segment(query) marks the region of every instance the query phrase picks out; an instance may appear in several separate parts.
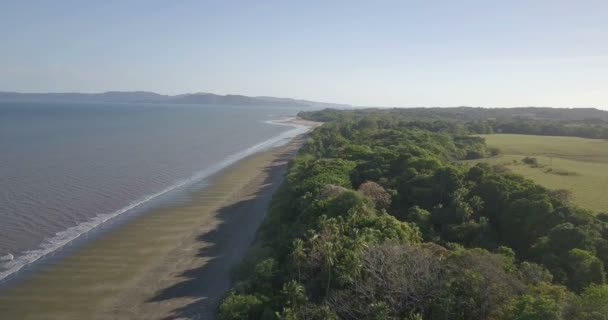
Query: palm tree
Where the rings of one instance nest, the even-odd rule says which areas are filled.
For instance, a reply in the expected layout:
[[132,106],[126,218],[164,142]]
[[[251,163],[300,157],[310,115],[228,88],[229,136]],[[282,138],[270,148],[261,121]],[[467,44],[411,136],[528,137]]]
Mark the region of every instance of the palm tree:
[[335,246],[333,242],[328,241],[321,244],[321,253],[323,258],[324,264],[327,267],[328,277],[325,296],[327,297],[329,293],[331,282],[331,274],[332,268],[336,261],[337,253],[335,249]]
[[329,219],[323,216],[319,220],[319,224],[321,228],[321,232],[315,235],[311,238],[314,248],[313,250],[319,253],[321,260],[321,264],[324,265],[327,270],[328,276],[326,288],[326,298],[328,295],[331,283],[332,268],[336,262],[338,252],[340,251],[338,247],[337,236],[339,233],[339,227],[333,218]]
[[307,300],[305,289],[300,283],[295,281],[296,280],[292,280],[284,284],[283,289],[283,294],[287,297],[289,306],[295,308],[294,310],[298,310],[296,309]]
[[294,239],[293,246],[292,257],[297,266],[298,272],[298,281],[301,282],[301,267],[304,262],[305,262],[306,258],[306,254],[304,246],[304,242],[300,239],[296,239],[295,241]]

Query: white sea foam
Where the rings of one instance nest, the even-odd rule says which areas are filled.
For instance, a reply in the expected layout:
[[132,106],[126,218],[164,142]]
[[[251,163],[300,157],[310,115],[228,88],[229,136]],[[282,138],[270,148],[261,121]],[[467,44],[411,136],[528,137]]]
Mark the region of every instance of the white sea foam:
[[274,137],[229,156],[222,161],[201,171],[198,172],[188,179],[182,180],[156,193],[148,195],[135,201],[129,205],[116,211],[109,213],[98,214],[96,217],[60,232],[56,233],[55,236],[47,239],[36,249],[26,251],[18,256],[14,257],[10,255],[12,259],[8,259],[9,255],[3,256],[1,260],[3,262],[0,266],[0,281],[17,272],[27,266],[50,254],[110,220],[158,197],[180,188],[202,180],[219,171],[250,155],[276,147],[284,145],[296,136],[306,132],[311,128],[307,126],[284,122],[289,119],[265,121],[270,124],[291,126],[295,129],[288,130]]
[[11,261],[15,258],[14,257],[11,253],[9,253],[5,255],[0,257],[0,261]]

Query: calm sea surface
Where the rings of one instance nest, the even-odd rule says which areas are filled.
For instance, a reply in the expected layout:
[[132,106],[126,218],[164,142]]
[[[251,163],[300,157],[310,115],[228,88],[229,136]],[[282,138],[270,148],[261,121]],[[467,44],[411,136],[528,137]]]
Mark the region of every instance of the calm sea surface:
[[303,128],[274,124],[268,121],[294,115],[299,110],[279,107],[163,105],[154,104],[56,103],[0,103],[0,280],[25,265],[49,253],[102,223],[182,186],[199,181],[224,166],[254,152],[281,142],[301,132]]

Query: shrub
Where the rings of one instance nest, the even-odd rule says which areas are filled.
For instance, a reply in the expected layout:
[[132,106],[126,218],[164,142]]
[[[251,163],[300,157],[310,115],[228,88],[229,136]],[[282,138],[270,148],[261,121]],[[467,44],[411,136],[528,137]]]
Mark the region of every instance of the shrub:
[[538,165],[538,159],[534,157],[526,157],[522,159],[522,162],[529,165],[534,166]]
[[231,292],[223,301],[219,308],[218,319],[223,320],[239,320],[258,319],[263,311],[263,301],[254,295],[241,295]]
[[501,153],[500,149],[495,147],[490,147],[492,148],[488,148],[488,152],[490,156],[497,156]]
[[483,157],[483,155],[481,152],[474,150],[470,150],[469,152],[468,150],[465,156],[465,159],[470,160],[479,159]]

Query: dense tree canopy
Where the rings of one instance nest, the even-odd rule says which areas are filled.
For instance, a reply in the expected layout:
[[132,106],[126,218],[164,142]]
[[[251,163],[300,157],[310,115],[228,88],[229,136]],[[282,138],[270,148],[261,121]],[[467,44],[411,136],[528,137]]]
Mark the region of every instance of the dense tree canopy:
[[356,109],[348,111],[329,109],[313,112],[303,112],[299,115],[313,121],[362,121],[369,126],[379,122],[382,127],[387,123],[406,123],[431,131],[453,132],[483,134],[502,133],[562,136],[573,136],[589,138],[608,138],[608,112],[596,109],[534,108],[482,108],[461,107],[457,108],[412,108],[390,109]]
[[453,160],[481,157],[488,155],[483,139],[469,136],[453,123],[438,121],[405,121],[374,114],[354,117],[335,111],[324,111],[311,118],[330,116],[338,120],[315,129],[289,167],[286,180],[274,197],[256,246],[236,272],[237,282],[219,308],[219,319],[584,319],[607,319],[608,291],[605,266],[608,262],[608,219],[571,205],[557,194],[521,177],[482,164],[470,167]]

